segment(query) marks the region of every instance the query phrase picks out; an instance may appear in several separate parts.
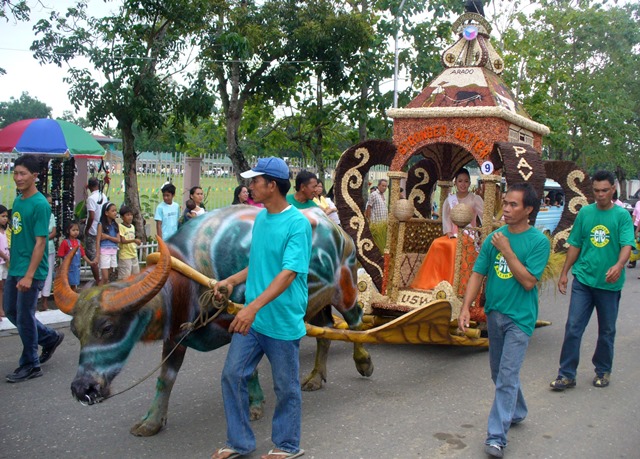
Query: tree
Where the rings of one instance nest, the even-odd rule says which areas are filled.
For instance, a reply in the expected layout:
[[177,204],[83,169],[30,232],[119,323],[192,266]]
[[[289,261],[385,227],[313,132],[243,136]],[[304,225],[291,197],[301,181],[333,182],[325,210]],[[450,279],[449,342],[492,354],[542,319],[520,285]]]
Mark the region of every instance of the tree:
[[9,0],[0,0],[0,19],[4,19],[9,22],[9,16],[11,16],[17,21],[28,21],[31,10],[26,0],[19,0],[15,1]]
[[638,170],[638,148],[640,137],[638,102],[639,86],[640,4],[605,7],[594,1],[555,0],[540,2],[542,6],[529,15],[520,14],[516,17],[521,27],[512,27],[504,36],[506,80],[512,87],[518,90],[526,108],[534,119],[550,127],[552,132],[545,140],[545,150],[550,158],[576,161],[587,169],[606,168],[616,171],[622,181],[627,174],[636,174]]
[[344,107],[339,104],[339,97],[350,89],[351,75],[360,60],[360,56],[368,49],[373,37],[373,30],[366,15],[346,10],[343,2],[317,1],[299,13],[292,40],[297,52],[297,59],[304,63],[299,76],[296,94],[297,110],[308,123],[299,123],[298,126],[307,126],[311,128],[306,131],[297,130],[303,153],[307,149],[317,166],[320,177],[324,176],[324,151],[326,144],[324,137],[328,130],[342,119],[346,119],[344,115]]
[[26,119],[39,118],[47,118],[51,116],[52,108],[37,99],[30,96],[27,92],[23,92],[18,99],[12,98],[6,102],[0,102],[0,128],[4,127],[14,122]]
[[[162,127],[172,113],[175,128],[180,129],[185,119],[195,119],[198,115],[210,113],[212,97],[201,92],[202,87],[197,81],[190,87],[181,86],[173,78],[189,64],[183,56],[192,49],[197,31],[207,24],[210,2],[206,0],[167,0],[160,2],[152,0],[124,0],[117,13],[101,18],[89,17],[86,12],[87,0],[80,0],[75,7],[69,8],[66,14],[52,12],[49,19],[39,21],[35,27],[38,38],[32,45],[35,56],[41,63],[70,64],[69,75],[65,80],[71,85],[69,97],[75,108],[86,107],[88,120],[95,127],[101,126],[112,117],[116,119],[118,128],[122,135],[126,193],[124,202],[137,211],[134,219],[137,235],[145,237],[140,205],[136,173],[135,128],[152,132]],[[82,56],[91,61],[92,69],[76,67],[72,59]]]
[[288,1],[268,0],[258,5],[254,1],[218,1],[212,7],[215,20],[200,42],[202,51],[199,57],[202,78],[215,81],[225,121],[227,154],[231,160],[240,182],[239,173],[250,168],[239,143],[239,129],[245,107],[250,100],[259,101],[266,106],[270,104],[277,105],[292,94],[300,64],[292,61],[293,50],[290,45],[291,23],[299,9],[296,3]]

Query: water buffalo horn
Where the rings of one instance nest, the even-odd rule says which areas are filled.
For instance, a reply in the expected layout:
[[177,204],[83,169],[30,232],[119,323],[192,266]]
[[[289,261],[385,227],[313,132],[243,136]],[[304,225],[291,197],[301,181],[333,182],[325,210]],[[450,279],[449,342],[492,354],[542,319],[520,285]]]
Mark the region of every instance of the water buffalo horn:
[[146,275],[142,280],[122,289],[106,291],[103,296],[101,307],[105,312],[118,312],[126,310],[140,308],[154,297],[163,287],[171,271],[171,255],[169,249],[160,237],[158,238],[159,250],[161,255],[159,261],[151,272]]
[[67,314],[71,315],[79,295],[71,288],[68,279],[68,272],[71,261],[79,248],[75,247],[63,260],[63,261],[57,272],[54,284],[54,300],[59,310]]

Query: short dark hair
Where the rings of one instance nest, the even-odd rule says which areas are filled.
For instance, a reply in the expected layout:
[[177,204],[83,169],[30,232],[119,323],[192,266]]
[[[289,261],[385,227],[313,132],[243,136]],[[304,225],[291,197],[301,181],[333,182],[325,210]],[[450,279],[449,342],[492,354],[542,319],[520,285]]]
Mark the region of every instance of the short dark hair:
[[[264,179],[268,182],[274,181],[278,187],[279,191],[282,196],[286,196],[289,191],[291,187],[291,182],[287,179],[281,179],[265,174],[263,174]],[[315,174],[314,175],[315,178]]]
[[507,193],[514,191],[521,191],[523,194],[523,207],[532,207],[532,211],[530,215],[535,215],[539,211],[540,205],[540,200],[536,191],[534,187],[530,183],[524,182],[520,182],[512,185],[508,187]]
[[167,192],[175,196],[176,191],[176,187],[171,183],[167,183],[161,188],[161,192],[164,194],[166,192]]
[[134,213],[132,208],[126,205],[122,205],[119,211],[120,216],[123,216],[127,214],[127,213],[131,213],[133,215]]
[[189,194],[190,196],[194,194],[198,189],[203,189],[201,188],[203,187],[195,185],[197,186],[193,186],[189,191]]
[[97,178],[93,177],[92,177],[88,179],[88,188],[91,189],[97,189],[99,186],[99,182]]
[[194,200],[192,199],[187,199],[185,202],[185,206],[188,210],[192,210],[195,209],[196,205]]
[[34,155],[30,154],[23,154],[16,159],[14,163],[14,167],[19,166],[25,167],[29,172],[34,173],[40,173],[40,161],[38,157]]
[[383,182],[388,183],[388,180],[383,178],[384,179],[379,179],[378,182],[378,186]]
[[295,182],[295,189],[296,191],[300,191],[301,186],[307,184],[313,179],[319,180],[318,179],[315,173],[306,170],[302,170],[297,174]]
[[612,172],[604,170],[599,170],[593,175],[592,180],[593,181],[609,181],[610,185],[615,185],[616,179],[615,175]]

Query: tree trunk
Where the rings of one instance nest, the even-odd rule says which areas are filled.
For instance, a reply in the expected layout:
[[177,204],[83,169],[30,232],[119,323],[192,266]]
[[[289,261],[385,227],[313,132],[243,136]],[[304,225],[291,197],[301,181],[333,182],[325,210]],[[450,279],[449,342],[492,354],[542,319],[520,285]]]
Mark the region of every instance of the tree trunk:
[[367,138],[367,120],[368,118],[366,110],[367,102],[367,98],[369,91],[368,83],[364,80],[360,87],[359,116],[358,126],[359,136],[359,142],[364,142]]
[[244,156],[240,147],[238,144],[238,132],[241,119],[241,113],[236,114],[236,111],[230,111],[227,117],[226,124],[227,153],[232,163],[238,183],[243,183],[245,180],[240,177],[240,173],[250,169],[249,163]]
[[[323,147],[323,134],[322,123],[318,122],[314,130],[315,132],[315,142],[312,142],[311,148],[317,167],[317,172],[318,180],[324,180],[324,174]],[[317,82],[316,105],[318,112],[322,113],[323,107],[323,88],[322,71],[317,71]]]
[[131,122],[120,123],[122,133],[123,145],[123,170],[125,185],[125,204],[132,208],[134,212],[134,218],[133,222],[136,230],[136,237],[143,241],[147,240],[144,226],[144,222],[141,209],[136,171],[136,163],[137,157],[134,146],[134,136]]
[[622,201],[626,200],[628,198],[627,193],[627,184],[626,173],[624,169],[620,166],[616,166],[616,177],[618,178],[620,187],[619,199]]
[[[232,162],[238,183],[243,183],[245,180],[240,177],[240,173],[250,169],[250,167],[238,143],[238,135],[244,103],[240,95],[240,71],[238,63],[231,63],[231,78],[230,78],[231,92],[226,109],[226,131],[227,153]],[[224,78],[221,76],[219,80],[220,85],[224,84]]]
[[[364,77],[363,74],[360,90],[360,99],[358,104],[359,108],[358,122],[359,142],[364,142],[367,138],[367,125],[368,115],[367,111],[369,88],[369,79]],[[368,0],[362,0],[361,5],[361,13],[364,15],[368,14]]]

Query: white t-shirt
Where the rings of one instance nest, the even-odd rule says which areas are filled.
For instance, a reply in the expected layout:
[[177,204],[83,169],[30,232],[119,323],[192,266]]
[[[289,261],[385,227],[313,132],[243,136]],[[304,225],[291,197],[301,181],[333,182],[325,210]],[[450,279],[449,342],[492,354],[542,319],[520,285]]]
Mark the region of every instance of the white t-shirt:
[[99,190],[95,190],[86,200],[87,218],[89,217],[89,212],[92,211],[95,213],[91,228],[89,230],[89,234],[95,236],[97,235],[97,227],[101,217],[102,207],[108,200],[107,196],[103,193],[100,193]]

